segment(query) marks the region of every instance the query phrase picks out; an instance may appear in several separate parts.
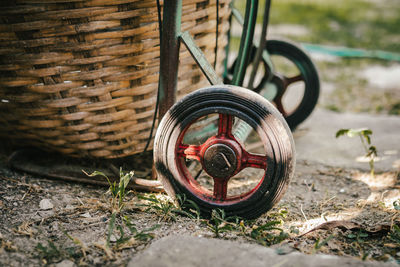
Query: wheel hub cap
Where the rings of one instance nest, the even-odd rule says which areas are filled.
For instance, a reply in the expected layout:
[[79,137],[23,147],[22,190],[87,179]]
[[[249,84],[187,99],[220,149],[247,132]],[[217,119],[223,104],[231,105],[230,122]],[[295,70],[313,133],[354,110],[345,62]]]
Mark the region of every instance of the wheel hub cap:
[[206,172],[213,177],[218,178],[228,178],[232,176],[235,172],[237,168],[237,157],[235,152],[232,148],[225,144],[214,144],[207,148],[204,154],[203,166]]

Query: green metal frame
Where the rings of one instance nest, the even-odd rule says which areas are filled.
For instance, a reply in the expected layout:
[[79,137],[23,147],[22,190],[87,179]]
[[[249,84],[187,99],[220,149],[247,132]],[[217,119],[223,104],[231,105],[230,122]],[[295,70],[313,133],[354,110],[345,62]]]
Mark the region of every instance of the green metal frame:
[[[193,39],[188,32],[181,32],[182,0],[170,0],[164,2],[164,6],[161,41],[160,68],[160,101],[159,118],[160,120],[163,116],[174,103],[176,98],[177,79],[180,43],[182,41],[189,51],[211,84],[222,84],[222,79],[217,74],[200,49],[195,43]],[[258,8],[258,0],[247,0],[245,16],[243,20],[243,33],[240,44],[238,63],[233,76],[233,84],[238,86],[242,85],[253,43],[253,38]]]

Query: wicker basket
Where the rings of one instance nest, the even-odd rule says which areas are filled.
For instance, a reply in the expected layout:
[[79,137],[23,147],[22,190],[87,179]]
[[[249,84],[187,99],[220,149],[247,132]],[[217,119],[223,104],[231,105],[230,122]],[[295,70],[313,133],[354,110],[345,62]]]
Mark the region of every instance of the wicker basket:
[[[159,46],[156,0],[10,0],[0,6],[0,137],[21,145],[39,146],[46,149],[80,157],[115,158],[131,155],[142,151],[149,136],[155,106],[159,71]],[[183,0],[182,29],[190,31],[210,62],[214,61],[216,15],[216,1],[192,0]],[[208,84],[186,49],[181,45],[178,89],[179,97]],[[228,0],[220,0],[219,48],[217,70],[221,73],[226,41],[225,34],[229,27],[227,19],[229,15]]]

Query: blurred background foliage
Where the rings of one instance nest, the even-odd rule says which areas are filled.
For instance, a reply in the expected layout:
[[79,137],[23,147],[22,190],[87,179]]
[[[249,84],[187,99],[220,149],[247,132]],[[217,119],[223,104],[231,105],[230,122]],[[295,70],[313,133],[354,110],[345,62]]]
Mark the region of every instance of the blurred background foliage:
[[[271,9],[267,39],[281,37],[294,41],[306,48],[305,44],[315,44],[325,46],[343,47],[371,51],[377,50],[389,52],[398,57],[400,56],[400,0],[272,0]],[[374,58],[333,57],[308,51],[319,71],[321,82],[321,94],[318,106],[339,112],[363,112],[383,114],[400,115],[400,62],[393,60],[385,60]],[[259,0],[258,24],[262,21],[265,0]],[[236,0],[235,6],[243,12],[246,0]],[[233,50],[239,45],[239,38],[235,35],[232,39]]]

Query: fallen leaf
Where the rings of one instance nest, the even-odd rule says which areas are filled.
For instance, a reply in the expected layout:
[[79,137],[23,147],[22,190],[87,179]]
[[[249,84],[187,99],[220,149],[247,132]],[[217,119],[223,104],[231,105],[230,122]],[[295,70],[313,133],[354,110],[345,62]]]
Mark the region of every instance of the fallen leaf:
[[331,230],[335,228],[338,228],[342,230],[364,230],[365,232],[373,234],[383,232],[389,232],[391,228],[390,229],[390,225],[383,224],[368,228],[369,227],[364,227],[360,224],[355,222],[349,221],[344,221],[346,220],[341,221],[335,220],[337,221],[332,221],[326,222],[320,225],[305,233],[298,236],[299,237],[301,237],[317,230]]
[[390,248],[396,248],[400,246],[400,244],[389,243],[385,243],[384,246]]

